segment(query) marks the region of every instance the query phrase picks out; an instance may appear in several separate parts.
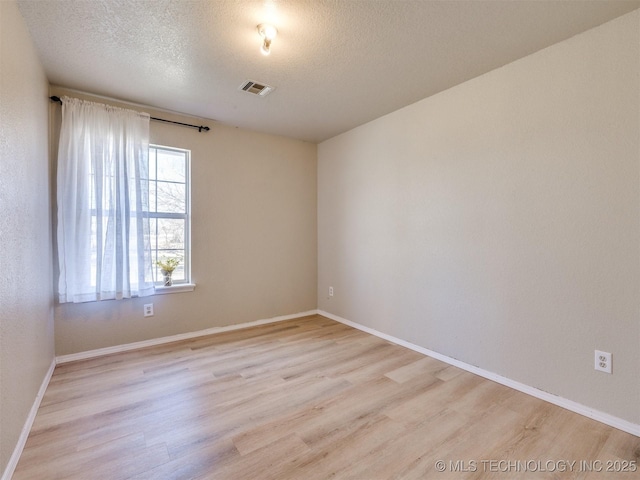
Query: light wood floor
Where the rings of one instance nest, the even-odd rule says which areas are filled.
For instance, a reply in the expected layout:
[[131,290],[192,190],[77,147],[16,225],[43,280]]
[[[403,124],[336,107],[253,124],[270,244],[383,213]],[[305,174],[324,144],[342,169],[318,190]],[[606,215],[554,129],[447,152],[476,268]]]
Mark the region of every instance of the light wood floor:
[[[55,369],[13,479],[26,479],[146,479],[376,479],[521,478],[640,478],[640,473],[609,473],[596,470],[621,469],[625,462],[640,461],[640,439],[412,351],[319,316],[300,319],[62,365]],[[578,462],[571,468],[562,466],[561,461]],[[444,462],[445,472],[437,471],[439,459]],[[583,472],[589,465],[595,472]]]

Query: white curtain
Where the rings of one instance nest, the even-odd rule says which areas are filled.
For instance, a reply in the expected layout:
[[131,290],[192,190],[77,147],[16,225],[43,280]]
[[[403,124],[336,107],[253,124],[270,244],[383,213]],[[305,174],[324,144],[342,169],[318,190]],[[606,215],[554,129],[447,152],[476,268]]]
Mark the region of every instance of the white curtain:
[[59,285],[59,302],[64,303],[129,298],[133,296],[146,296],[154,293],[150,242],[148,162],[149,140],[149,114],[137,112],[63,96],[62,115],[58,160],[57,182]]

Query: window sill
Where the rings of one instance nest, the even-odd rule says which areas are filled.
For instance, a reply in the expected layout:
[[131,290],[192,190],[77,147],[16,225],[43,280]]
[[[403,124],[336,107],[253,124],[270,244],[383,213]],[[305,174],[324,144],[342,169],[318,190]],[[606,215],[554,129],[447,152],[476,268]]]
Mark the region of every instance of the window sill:
[[167,287],[163,286],[155,286],[155,295],[162,294],[160,295],[195,291],[194,290],[197,285],[190,283],[186,284],[178,284]]

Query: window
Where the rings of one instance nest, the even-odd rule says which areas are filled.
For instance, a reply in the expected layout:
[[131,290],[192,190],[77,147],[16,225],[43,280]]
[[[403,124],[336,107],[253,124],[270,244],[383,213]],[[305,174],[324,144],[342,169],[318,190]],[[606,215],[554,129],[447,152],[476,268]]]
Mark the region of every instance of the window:
[[[149,144],[149,114],[71,98],[64,96],[57,166],[57,200],[58,214],[57,237],[59,273],[58,290],[60,303],[94,301],[148,296],[157,293],[173,293],[193,290],[190,274],[190,151]],[[167,271],[164,276],[158,265],[158,260],[178,265],[172,270],[171,283]],[[174,283],[179,288],[161,288]]]
[[191,282],[190,273],[190,151],[154,145],[150,145],[149,152],[149,198],[151,250],[154,269],[154,277],[156,286],[164,285],[163,276],[156,262],[160,260],[175,259],[180,262],[172,274],[172,284],[187,284]]

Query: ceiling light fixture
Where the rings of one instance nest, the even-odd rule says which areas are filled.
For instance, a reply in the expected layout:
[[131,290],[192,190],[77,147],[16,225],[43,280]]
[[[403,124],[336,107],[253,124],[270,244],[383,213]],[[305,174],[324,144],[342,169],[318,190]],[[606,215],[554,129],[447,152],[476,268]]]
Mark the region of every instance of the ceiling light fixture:
[[257,26],[257,29],[260,35],[263,39],[263,43],[261,47],[261,51],[263,55],[269,55],[272,41],[276,36],[278,32],[275,26],[270,24],[262,23]]

